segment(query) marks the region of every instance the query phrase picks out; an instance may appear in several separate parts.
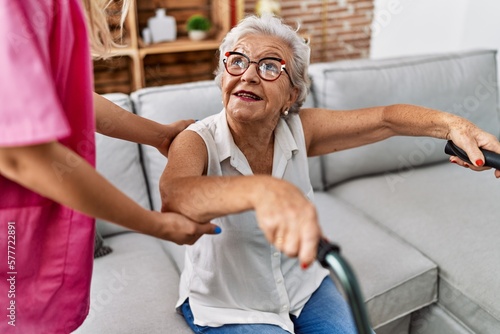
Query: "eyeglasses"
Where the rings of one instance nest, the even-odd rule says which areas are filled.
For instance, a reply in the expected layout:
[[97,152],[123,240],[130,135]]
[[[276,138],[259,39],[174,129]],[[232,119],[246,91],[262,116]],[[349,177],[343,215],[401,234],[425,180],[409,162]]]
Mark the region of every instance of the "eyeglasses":
[[267,81],[274,81],[278,79],[283,71],[287,74],[292,85],[294,85],[288,72],[285,67],[285,60],[274,57],[266,57],[256,61],[251,61],[249,57],[241,52],[226,52],[223,62],[228,73],[233,76],[240,76],[246,72],[246,71],[252,63],[257,64],[257,72],[260,78]]

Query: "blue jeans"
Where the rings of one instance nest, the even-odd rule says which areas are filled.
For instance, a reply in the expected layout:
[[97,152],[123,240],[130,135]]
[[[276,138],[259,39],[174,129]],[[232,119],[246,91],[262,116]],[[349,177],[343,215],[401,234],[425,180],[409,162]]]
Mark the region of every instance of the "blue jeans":
[[[326,277],[320,286],[313,294],[304,307],[299,317],[292,315],[290,317],[295,327],[294,332],[297,334],[353,334],[357,333],[351,314],[347,304],[335,286],[330,277]],[[204,333],[231,334],[247,334],[251,333],[266,334],[283,334],[290,333],[276,325],[262,324],[229,324],[218,327],[198,326],[194,324],[194,318],[189,305],[189,301],[187,299],[181,307],[182,312],[188,324],[195,333],[206,334]]]

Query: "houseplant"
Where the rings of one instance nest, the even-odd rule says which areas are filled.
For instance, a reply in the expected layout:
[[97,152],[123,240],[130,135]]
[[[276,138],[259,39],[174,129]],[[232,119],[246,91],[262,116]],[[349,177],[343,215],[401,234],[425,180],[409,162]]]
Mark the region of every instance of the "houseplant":
[[189,36],[191,40],[202,40],[206,38],[208,32],[211,27],[211,23],[208,18],[204,17],[204,16],[199,14],[195,14],[188,19],[186,24],[186,28]]

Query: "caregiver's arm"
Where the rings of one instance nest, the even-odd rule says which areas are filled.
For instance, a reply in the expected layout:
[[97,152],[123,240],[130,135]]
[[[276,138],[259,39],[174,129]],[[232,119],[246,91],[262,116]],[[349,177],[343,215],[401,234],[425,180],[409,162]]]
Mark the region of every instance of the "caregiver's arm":
[[[484,157],[478,148],[482,148],[500,153],[500,144],[496,137],[482,130],[466,119],[452,114],[419,106],[398,104],[387,106],[344,111],[336,111],[324,109],[305,109],[301,111],[300,116],[303,124],[309,156],[334,152],[375,142],[397,135],[412,136],[426,136],[453,140],[457,145],[465,150],[476,166],[479,162],[484,161]],[[495,176],[500,177],[500,171],[495,171]],[[455,162],[463,163],[454,157]]]
[[57,142],[51,142],[45,144],[17,147],[0,147],[0,174],[13,181],[41,195],[88,215],[106,220],[143,233],[181,244],[186,243],[192,244],[204,233],[214,233],[215,226],[211,224],[196,223],[180,215],[173,213],[164,214],[144,209],[112,185],[100,175],[87,162],[74,152]]
[[193,123],[193,120],[182,120],[168,124],[161,124],[127,111],[97,93],[94,93],[94,107],[96,115],[96,130],[100,133],[109,136],[155,147],[163,154],[167,155],[168,149],[170,144],[178,133],[186,128],[189,124]]
[[168,162],[160,181],[160,191],[162,199],[162,211],[166,210],[180,213],[196,221],[205,221],[221,216],[251,210],[255,210],[259,226],[263,231],[269,242],[274,243],[276,247],[290,256],[299,256],[300,261],[305,264],[310,264],[315,258],[320,231],[315,208],[299,189],[289,183],[279,179],[264,175],[242,176],[205,176],[208,158],[205,143],[197,133],[188,130],[181,133],[172,144],[169,151]]

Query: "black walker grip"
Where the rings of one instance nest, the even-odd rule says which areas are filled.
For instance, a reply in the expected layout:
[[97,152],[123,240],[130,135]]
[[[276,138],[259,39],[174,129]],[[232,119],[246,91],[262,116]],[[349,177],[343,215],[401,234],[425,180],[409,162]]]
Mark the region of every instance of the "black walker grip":
[[[483,154],[485,158],[483,167],[490,167],[495,169],[500,170],[500,154],[484,149],[480,149]],[[456,145],[449,139],[444,150],[446,154],[459,157],[462,160],[468,163],[473,164],[470,160],[466,152]]]
[[318,245],[317,258],[317,259],[321,264],[323,267],[327,267],[328,265],[326,261],[326,257],[328,253],[332,252],[336,253],[340,253],[340,248],[338,245],[330,243],[326,240],[322,238],[321,238]]
[[347,298],[351,311],[353,319],[357,329],[357,334],[374,334],[370,327],[370,323],[367,312],[365,308],[363,297],[355,275],[349,264],[347,262],[340,254],[340,248],[338,245],[329,243],[328,241],[322,238],[319,242],[318,247],[317,258],[323,267],[328,268],[334,275],[340,284]]

